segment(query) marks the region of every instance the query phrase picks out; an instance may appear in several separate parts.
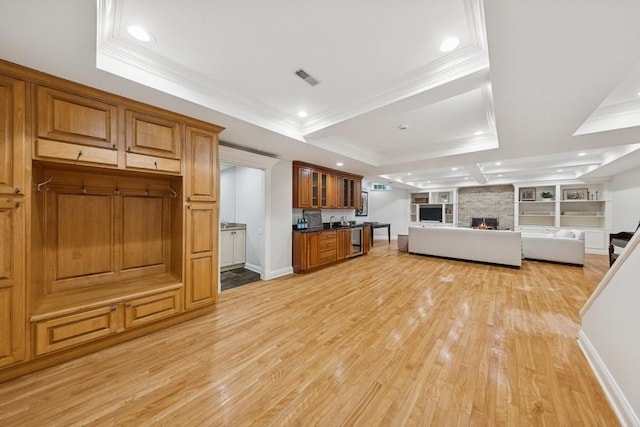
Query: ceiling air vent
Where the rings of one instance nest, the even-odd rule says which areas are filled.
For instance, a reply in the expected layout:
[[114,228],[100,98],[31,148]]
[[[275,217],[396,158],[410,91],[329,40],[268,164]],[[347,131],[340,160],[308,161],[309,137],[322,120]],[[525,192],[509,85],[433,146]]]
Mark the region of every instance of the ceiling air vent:
[[306,82],[311,86],[314,86],[316,85],[320,82],[317,80],[302,69],[298,69],[295,73],[295,74]]

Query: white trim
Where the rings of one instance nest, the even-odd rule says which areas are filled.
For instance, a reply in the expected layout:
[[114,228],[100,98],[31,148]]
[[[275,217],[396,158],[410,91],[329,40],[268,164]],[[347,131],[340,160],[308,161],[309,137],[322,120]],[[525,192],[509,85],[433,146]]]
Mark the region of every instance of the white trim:
[[634,412],[632,407],[617,384],[615,380],[592,344],[582,329],[579,332],[577,342],[601,386],[619,421],[623,427],[628,426],[640,426],[640,420]]
[[245,263],[244,268],[248,269],[248,270],[261,274],[262,272],[262,268],[261,270],[260,266],[248,263]]
[[266,276],[263,280],[269,280],[288,275],[293,274],[293,267],[288,267],[268,272]]
[[220,144],[219,149],[219,162],[232,165],[237,166],[259,169],[264,171],[264,192],[263,221],[262,225],[263,235],[260,246],[262,267],[247,268],[261,274],[261,280],[267,280],[269,268],[271,264],[271,193],[271,170],[273,166],[279,162],[279,159],[226,146]]

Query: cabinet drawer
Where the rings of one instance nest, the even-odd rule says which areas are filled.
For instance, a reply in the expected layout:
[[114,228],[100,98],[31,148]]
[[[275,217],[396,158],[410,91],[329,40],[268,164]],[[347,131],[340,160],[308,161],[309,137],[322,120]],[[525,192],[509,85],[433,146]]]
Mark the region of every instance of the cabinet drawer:
[[117,305],[111,305],[96,309],[48,320],[44,320],[36,323],[36,354],[41,355],[98,339],[117,332],[118,316],[119,309]]
[[77,162],[80,163],[89,163],[104,164],[113,166],[117,166],[118,155],[116,150],[78,145],[79,144],[66,143],[48,140],[39,139],[36,143],[36,150],[37,156]]
[[323,251],[320,252],[319,260],[321,265],[324,264],[333,262],[337,261],[337,251],[338,250],[334,249],[333,250]]
[[125,302],[125,328],[129,328],[138,326],[159,320],[181,312],[181,302],[182,288],[164,292],[146,297],[140,298]]
[[333,240],[335,241],[337,237],[336,232],[337,231],[325,231],[321,233],[320,237],[320,241],[328,241]]
[[151,156],[141,155],[133,153],[126,153],[126,168],[135,168],[166,172],[177,173],[181,172],[181,160],[163,158]]
[[334,249],[334,251],[337,247],[337,239],[333,238],[335,239],[327,240],[320,239],[319,246],[319,250],[322,251],[320,252]]

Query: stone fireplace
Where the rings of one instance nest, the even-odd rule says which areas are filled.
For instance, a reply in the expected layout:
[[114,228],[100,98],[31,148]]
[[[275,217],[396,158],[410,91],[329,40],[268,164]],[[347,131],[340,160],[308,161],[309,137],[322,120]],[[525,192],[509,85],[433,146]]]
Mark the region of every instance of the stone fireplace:
[[463,187],[458,189],[458,226],[467,228],[474,225],[472,222],[474,218],[493,218],[499,221],[499,229],[514,229],[514,187],[511,185],[495,185],[493,186]]

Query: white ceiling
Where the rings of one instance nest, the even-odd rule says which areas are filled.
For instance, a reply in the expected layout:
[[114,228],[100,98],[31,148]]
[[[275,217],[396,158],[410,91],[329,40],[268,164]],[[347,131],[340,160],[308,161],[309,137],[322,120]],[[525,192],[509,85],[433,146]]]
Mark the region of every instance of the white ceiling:
[[[165,0],[56,0],[3,1],[0,19],[0,58],[219,124],[225,127],[221,141],[291,160],[298,159],[335,168],[339,160],[345,170],[365,175],[369,180],[413,188],[429,188],[501,183],[527,183],[561,179],[601,179],[640,165],[640,30],[640,3],[633,0],[539,0],[535,2],[514,2],[509,0],[337,1],[252,1],[234,2],[195,0],[180,2]],[[131,23],[142,26],[154,35],[152,43],[141,43],[125,31]],[[457,48],[446,54],[439,50],[440,42],[453,35],[461,41]],[[312,87],[294,74],[301,67],[321,83]],[[308,117],[297,117],[298,110],[306,110]]]

